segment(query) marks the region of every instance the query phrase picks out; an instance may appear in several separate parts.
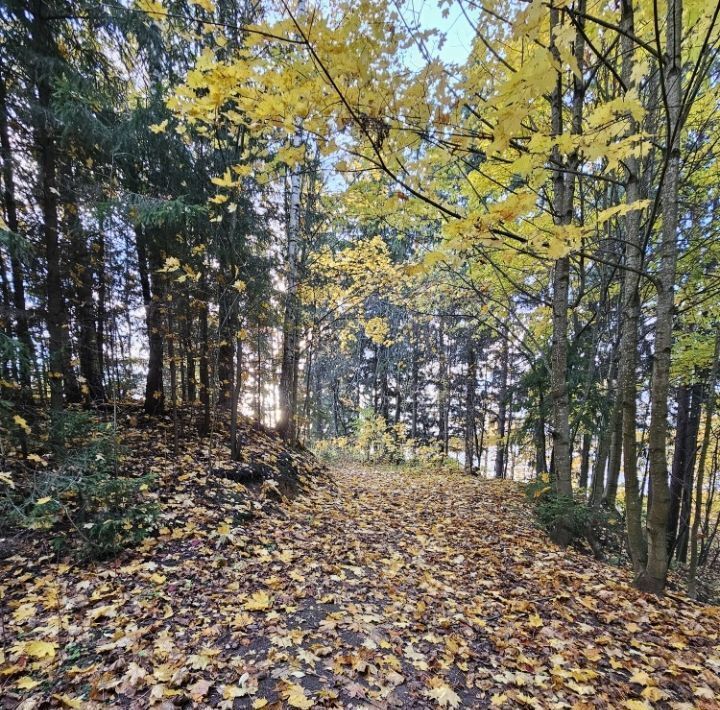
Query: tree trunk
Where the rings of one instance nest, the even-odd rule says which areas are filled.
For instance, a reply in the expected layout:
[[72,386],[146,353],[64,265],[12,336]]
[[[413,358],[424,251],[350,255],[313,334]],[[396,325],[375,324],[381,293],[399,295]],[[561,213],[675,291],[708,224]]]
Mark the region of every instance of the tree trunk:
[[614,497],[611,504],[607,501],[614,493],[606,487],[605,474],[607,465],[611,434],[610,417],[601,415],[598,425],[599,432],[597,449],[595,453],[595,457],[589,501],[591,505],[596,507],[605,502],[606,506],[614,505]]
[[[685,438],[681,445],[684,452],[682,467],[679,472],[682,484],[681,491],[680,509],[677,513],[677,533],[675,539],[670,541],[669,554],[671,558],[674,551],[678,560],[683,563],[686,561],[694,471],[696,459],[702,402],[704,393],[702,383],[694,382],[690,389],[690,398],[688,419]],[[670,536],[676,528],[672,523],[673,512],[671,509],[670,522],[668,531]]]
[[107,285],[106,262],[106,252],[104,223],[101,221],[99,225],[99,232],[97,244],[97,255],[96,259],[97,267],[98,293],[98,303],[96,311],[96,355],[100,379],[101,384],[104,380],[105,372],[105,357],[104,353],[105,343],[105,326],[107,319]]
[[660,267],[656,280],[657,292],[654,354],[651,391],[651,416],[648,434],[649,456],[649,477],[652,494],[650,498],[647,518],[648,560],[645,570],[637,577],[637,585],[641,590],[660,593],[665,585],[668,567],[667,540],[667,523],[670,497],[668,483],[666,448],[669,381],[673,330],[674,292],[676,271],[678,216],[678,193],[680,162],[680,141],[682,94],[681,83],[682,0],[668,0],[666,29],[667,39],[664,79],[664,90],[668,108],[667,164],[662,189],[662,233],[659,253]]
[[[64,408],[63,386],[64,382],[64,329],[67,337],[68,320],[62,290],[58,225],[56,174],[56,147],[51,115],[52,88],[45,63],[57,54],[48,19],[50,10],[45,0],[37,0],[33,3],[31,28],[33,49],[35,53],[35,65],[32,70],[38,97],[39,108],[34,129],[35,149],[39,174],[38,190],[42,215],[42,235],[46,261],[46,283],[49,379],[50,383],[50,405],[54,419]],[[54,426],[54,437],[57,432]]]
[[237,294],[231,292],[226,283],[219,304],[219,333],[220,341],[218,345],[218,377],[219,383],[218,404],[226,408],[231,406],[235,390],[234,383],[234,373],[235,343],[237,327]]
[[465,451],[464,472],[473,474],[474,468],[475,418],[475,400],[476,378],[476,355],[474,346],[471,339],[468,339],[467,350],[466,354],[467,358],[466,392],[465,413]]
[[14,241],[20,239],[15,192],[15,182],[12,151],[9,134],[7,98],[3,69],[0,65],[0,156],[2,160],[3,194],[3,204],[8,228],[13,234],[13,240],[9,246],[15,331],[17,337],[24,350],[18,364],[19,382],[21,386],[21,397],[25,402],[32,399],[32,385],[31,370],[35,352],[29,329],[22,264],[18,255],[18,248]]
[[202,406],[201,413],[198,425],[198,430],[201,436],[207,435],[210,430],[210,421],[211,399],[210,384],[209,361],[209,332],[208,319],[209,317],[207,300],[203,297],[200,309],[200,356],[199,360],[200,396],[200,401]]
[[412,342],[411,383],[411,439],[416,440],[418,432],[418,415],[419,373],[420,369],[418,339],[418,328],[416,323],[413,323],[413,328],[412,332],[413,336]]
[[[282,357],[279,392],[280,400],[280,413],[277,428],[281,436],[288,441],[294,441],[296,436],[297,364],[299,357],[299,337],[300,313],[299,287],[300,265],[302,175],[301,165],[294,165],[290,171],[290,189],[287,234],[288,243],[287,252],[287,286],[284,309]],[[298,121],[291,142],[293,149],[300,149],[303,144],[303,130]],[[304,0],[300,0],[297,13],[304,14]]]
[[535,451],[535,473],[539,476],[548,472],[546,453],[547,445],[545,431],[545,410],[544,397],[541,387],[538,390],[538,415],[536,420],[534,429]]
[[186,306],[182,319],[182,326],[185,354],[185,365],[186,371],[187,401],[190,403],[195,403],[197,395],[196,367],[194,353],[194,344],[192,334],[193,319],[191,301],[191,296],[188,290],[185,296]]
[[234,460],[240,460],[240,447],[237,432],[238,425],[239,403],[241,395],[242,385],[242,341],[238,336],[235,343],[236,361],[235,363],[236,367],[233,382],[233,390],[231,406],[231,424],[230,428],[232,456]]
[[503,331],[500,358],[500,367],[498,389],[497,441],[495,455],[494,472],[495,478],[500,479],[505,478],[507,400],[508,396],[508,386],[509,350],[507,332]]
[[[641,213],[636,209],[625,215],[625,270],[623,274],[621,315],[622,319],[618,376],[622,402],[622,434],[623,470],[625,482],[626,524],[629,551],[636,574],[642,570],[647,560],[647,548],[642,529],[642,505],[638,480],[636,430],[637,408],[636,375],[637,365],[638,327],[640,315],[639,273],[642,263],[640,224]],[[622,78],[627,88],[633,88],[634,54],[636,50],[634,39],[634,13],[633,0],[621,0],[621,26],[624,31],[621,41],[623,59]],[[640,161],[632,154],[624,162],[626,173],[626,204],[631,205],[640,200]],[[640,128],[631,117],[628,135],[636,134]]]
[[699,533],[702,516],[702,505],[705,469],[709,448],[714,416],[716,395],[715,391],[718,378],[718,372],[720,361],[720,329],[716,329],[715,346],[711,370],[708,382],[708,393],[706,399],[706,409],[702,443],[700,448],[698,466],[695,487],[694,515],[690,535],[690,560],[688,576],[688,595],[692,598],[697,598],[697,573],[699,553]]
[[614,401],[609,422],[610,432],[607,466],[607,478],[603,504],[610,509],[615,506],[620,472],[622,449],[622,428],[623,422],[622,399],[622,392],[618,368],[618,378],[615,383]]
[[687,453],[689,417],[690,413],[690,389],[688,385],[683,384],[678,387],[676,400],[677,412],[673,458],[669,484],[670,498],[667,528],[668,544],[668,552],[671,557],[674,549],[679,518]]
[[590,450],[592,437],[589,433],[585,432],[582,439],[580,473],[578,487],[582,490],[586,490],[588,485],[590,454]]
[[438,401],[439,426],[438,426],[442,452],[447,455],[449,438],[448,425],[448,368],[445,338],[445,325],[443,317],[440,317],[438,334],[439,364]]
[[569,259],[565,257],[556,261],[553,276],[553,327],[551,365],[551,391],[553,419],[553,444],[554,478],[556,489],[559,495],[572,496],[571,465],[570,453],[569,396],[567,378],[567,333],[568,321],[567,317],[569,284]]
[[[564,255],[555,262],[552,279],[552,317],[553,331],[551,349],[551,385],[553,436],[554,484],[559,495],[572,497],[571,443],[569,418],[570,414],[570,401],[568,385],[568,308],[570,277],[570,258]],[[566,166],[564,165],[557,144],[553,149],[551,159],[553,163],[553,215],[557,225],[570,225],[573,220],[575,177],[579,164],[579,155],[575,152],[568,157]],[[558,70],[556,84],[551,100],[552,128],[553,136],[558,137],[563,134],[563,74]],[[573,106],[571,132],[576,136],[582,131],[582,112],[585,87],[582,76],[573,76]],[[560,62],[560,55],[554,40],[555,30],[560,24],[560,11],[551,4],[550,11],[551,37],[550,50],[556,60]],[[574,55],[579,69],[582,75],[584,59],[584,42],[582,30],[577,33]],[[583,17],[585,0],[578,0],[578,16]]]
[[78,353],[80,365],[80,372],[84,381],[83,393],[85,402],[90,405],[106,401],[106,396],[98,356],[99,349],[98,344],[92,266],[92,251],[89,247],[81,221],[78,206],[71,183],[72,177],[68,173],[67,198],[64,211],[66,228],[69,236],[73,259],[71,270],[71,278],[75,291],[75,309],[78,331]]
[[170,380],[170,402],[173,427],[173,456],[177,459],[179,447],[179,433],[177,403],[178,398],[177,385],[177,368],[175,348],[175,340],[173,324],[169,307],[167,310],[167,330],[168,334],[166,340]]
[[[145,311],[149,353],[144,402],[144,410],[147,414],[155,416],[164,413],[163,362],[164,345],[162,317],[162,290],[159,285],[157,270],[160,266],[156,257],[149,258],[149,252],[155,255],[155,248],[148,249],[146,229],[138,225],[135,229],[136,241],[136,249],[138,257],[138,268]],[[153,272],[151,281],[150,270]]]

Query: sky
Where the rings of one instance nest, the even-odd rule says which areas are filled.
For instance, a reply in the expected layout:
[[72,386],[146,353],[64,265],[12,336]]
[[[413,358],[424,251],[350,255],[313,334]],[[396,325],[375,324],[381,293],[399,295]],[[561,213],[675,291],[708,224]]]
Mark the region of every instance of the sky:
[[[443,61],[459,64],[464,63],[471,49],[474,32],[464,15],[458,1],[444,4],[444,8],[438,7],[437,0],[408,0],[407,8],[414,12],[423,27],[437,29],[441,31],[446,37],[446,41],[438,52],[436,47],[432,47],[431,51],[438,54]],[[448,10],[448,16],[443,18],[443,10]]]

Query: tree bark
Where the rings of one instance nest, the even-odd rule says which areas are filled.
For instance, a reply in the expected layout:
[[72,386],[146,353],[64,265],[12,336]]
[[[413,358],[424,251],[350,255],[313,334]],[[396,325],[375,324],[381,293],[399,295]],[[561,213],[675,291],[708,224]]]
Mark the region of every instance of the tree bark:
[[697,598],[697,573],[699,557],[699,534],[702,517],[702,507],[705,467],[709,449],[715,406],[716,395],[715,391],[718,378],[718,371],[720,363],[720,329],[716,329],[715,345],[714,352],[708,384],[708,394],[706,398],[706,408],[702,442],[699,454],[698,467],[695,484],[695,491],[694,512],[690,536],[690,559],[688,577],[688,595],[692,598]]
[[[223,292],[220,297],[219,308],[219,333],[220,341],[218,345],[218,377],[219,383],[218,404],[223,407],[231,407],[235,389],[234,384],[234,373],[235,345],[237,326],[237,302],[236,293],[232,293],[225,282]],[[231,281],[227,277],[226,282]]]
[[201,412],[198,424],[198,430],[201,436],[206,436],[210,430],[211,397],[210,386],[209,357],[209,328],[208,319],[209,317],[207,300],[203,297],[200,308],[200,315],[199,319],[200,331],[199,384],[200,392]]
[[[552,317],[553,331],[551,349],[551,390],[553,421],[553,442],[554,482],[558,495],[572,496],[571,446],[570,425],[570,399],[568,385],[568,310],[570,279],[570,262],[568,256],[563,256],[555,262],[552,278]],[[563,164],[559,148],[555,145],[552,151],[551,160],[553,164],[553,215],[557,225],[571,225],[573,218],[575,181],[575,174],[579,165],[579,155],[575,152],[568,156],[567,165]],[[552,135],[559,138],[563,132],[563,74],[558,70],[556,84],[551,100]],[[573,84],[573,103],[571,133],[578,136],[582,130],[582,114],[585,86],[582,76],[574,76]],[[556,60],[560,62],[560,55],[555,42],[555,30],[560,24],[560,11],[551,3],[550,12],[550,29],[551,33],[550,50]],[[576,38],[574,55],[581,75],[584,61],[584,43],[581,20],[581,26]],[[581,19],[584,13],[585,0],[578,0],[578,14]]]
[[586,490],[588,485],[590,454],[590,450],[592,437],[588,432],[584,432],[582,440],[581,453],[581,463],[578,487],[582,490]]
[[[146,230],[139,225],[135,227],[136,247],[138,258],[138,269],[145,312],[149,354],[144,401],[144,410],[147,414],[155,416],[164,413],[163,360],[164,340],[162,318],[162,293],[156,272],[160,265],[156,257],[150,258],[149,252],[155,254],[155,248],[148,249]],[[153,270],[152,280],[149,271]]]
[[534,430],[535,450],[535,473],[539,476],[548,472],[547,460],[546,457],[545,412],[544,397],[542,388],[538,388],[538,415],[536,419]]
[[[625,241],[624,269],[621,298],[621,332],[618,375],[622,407],[622,442],[623,470],[625,482],[626,524],[629,551],[636,574],[640,572],[646,563],[647,549],[642,529],[642,506],[638,479],[636,431],[637,407],[636,376],[639,320],[640,316],[639,273],[642,263],[640,224],[641,213],[634,209],[624,217]],[[629,89],[634,88],[634,55],[636,48],[634,41],[634,11],[633,0],[621,0],[621,26],[624,32],[621,41],[623,61],[621,70],[623,81]],[[626,203],[631,206],[640,199],[640,161],[632,154],[624,161],[626,182]],[[640,128],[631,116],[628,135],[636,135]]]
[[500,479],[505,477],[507,407],[508,389],[509,349],[507,332],[503,331],[502,338],[500,358],[500,366],[498,388],[497,444],[495,453],[494,472],[495,478]]
[[[282,437],[291,442],[296,439],[297,377],[297,368],[299,356],[300,303],[299,294],[301,223],[302,172],[300,165],[294,165],[290,171],[290,183],[289,210],[287,232],[287,277],[283,324],[283,338],[281,372],[279,391],[280,401],[280,412],[277,428]],[[293,148],[298,149],[302,147],[304,139],[301,124],[298,120],[291,142]],[[304,14],[304,0],[300,0],[297,13]]]
[[412,356],[411,373],[411,439],[416,440],[418,432],[418,406],[420,361],[419,363],[418,332],[417,325],[413,324]]
[[612,401],[611,414],[608,422],[609,430],[607,461],[607,478],[602,503],[609,508],[613,508],[616,502],[619,479],[622,449],[622,428],[623,422],[622,399],[622,386],[620,379],[619,368],[615,368],[617,373]]
[[673,332],[674,291],[676,272],[678,217],[678,189],[679,185],[681,110],[682,104],[681,79],[682,0],[667,0],[666,53],[664,59],[664,89],[668,110],[668,125],[666,171],[662,187],[662,232],[659,253],[660,266],[656,280],[657,290],[655,336],[651,392],[651,416],[648,434],[649,456],[649,478],[652,494],[650,498],[647,518],[648,558],[646,567],[636,579],[637,586],[644,591],[660,593],[665,585],[668,568],[667,539],[667,523],[670,497],[668,483],[666,448],[669,381]]
[[71,277],[75,293],[75,310],[78,333],[77,341],[81,375],[84,380],[83,397],[88,405],[104,402],[106,398],[102,374],[98,357],[99,352],[92,266],[92,251],[89,247],[80,217],[78,205],[71,182],[72,178],[68,169],[67,179],[68,183],[65,187],[67,198],[64,209],[65,223],[69,237],[73,258]]
[[[21,399],[28,401],[32,398],[31,364],[34,358],[35,352],[29,329],[22,262],[19,257],[16,243],[12,243],[9,247],[15,329],[15,333],[24,351],[18,363],[19,382],[21,386]],[[7,96],[2,65],[0,68],[0,153],[2,160],[3,192],[3,202],[7,225],[10,231],[15,235],[14,239],[20,240],[13,163],[13,157],[9,134]]]
[[[702,402],[704,393],[702,382],[695,382],[690,386],[689,409],[684,439],[680,445],[683,452],[682,461],[677,472],[680,478],[680,486],[678,508],[674,509],[676,504],[671,492],[671,508],[668,527],[669,541],[669,557],[674,553],[679,562],[686,562],[693,480],[695,467]],[[674,460],[673,462],[673,477],[675,473]]]
[[[38,190],[42,216],[42,234],[47,268],[46,281],[48,346],[48,364],[50,387],[50,406],[53,419],[64,409],[64,346],[68,325],[67,314],[62,289],[60,262],[56,176],[56,147],[51,111],[52,87],[47,71],[46,63],[53,60],[57,53],[48,18],[50,10],[45,0],[35,0],[32,5],[31,40],[36,59],[32,71],[38,99],[39,108],[34,128],[35,150],[38,166]],[[55,437],[57,432],[53,426]]]
[[474,457],[475,453],[474,449],[475,439],[475,400],[476,378],[476,353],[472,341],[469,337],[466,354],[467,360],[465,418],[465,454],[464,469],[465,473],[473,473],[474,469]]
[[449,422],[448,407],[448,366],[445,336],[445,324],[444,319],[441,315],[439,323],[438,339],[439,359],[438,403],[439,424],[438,428],[441,445],[441,450],[446,456],[448,452],[449,435],[448,426]]

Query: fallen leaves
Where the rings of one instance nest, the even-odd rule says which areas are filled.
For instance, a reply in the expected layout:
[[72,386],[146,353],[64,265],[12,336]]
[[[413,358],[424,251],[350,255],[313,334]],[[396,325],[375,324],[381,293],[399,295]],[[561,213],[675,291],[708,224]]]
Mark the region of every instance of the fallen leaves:
[[290,707],[297,708],[303,710],[307,710],[312,707],[314,704],[313,700],[307,697],[304,689],[301,685],[295,684],[288,684],[283,692],[283,696]]
[[[54,697],[58,704],[97,702],[108,706],[136,704],[307,708],[367,705],[416,708],[599,706],[638,710],[655,706],[711,708],[720,689],[720,611],[675,599],[648,599],[630,587],[624,570],[605,566],[571,551],[559,551],[533,526],[520,493],[511,483],[479,481],[451,474],[345,471],[292,500],[258,508],[249,503],[244,484],[207,472],[208,461],[189,449],[179,464],[180,475],[163,479],[164,505],[159,533],[119,560],[90,570],[28,558],[16,561],[17,575],[2,582],[12,643],[0,658],[0,691],[21,698]],[[162,476],[161,463],[149,464]]]
[[271,608],[272,604],[272,599],[267,593],[261,590],[254,593],[247,602],[243,605],[243,608],[249,611],[265,611]]
[[56,654],[56,643],[39,640],[32,640],[16,645],[12,650],[21,655],[26,655],[36,659],[53,658]]
[[210,682],[204,679],[200,679],[190,686],[189,689],[190,696],[193,701],[198,702],[202,701],[208,693],[212,685]]
[[431,690],[425,691],[425,695],[431,698],[441,707],[446,707],[455,708],[460,707],[461,699],[453,690],[450,686],[442,682],[438,682]]

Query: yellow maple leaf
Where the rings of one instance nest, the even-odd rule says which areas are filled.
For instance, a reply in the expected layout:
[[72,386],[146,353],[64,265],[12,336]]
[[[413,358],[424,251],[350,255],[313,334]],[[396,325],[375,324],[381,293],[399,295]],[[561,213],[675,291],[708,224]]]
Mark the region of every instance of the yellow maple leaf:
[[664,699],[666,697],[666,693],[658,688],[653,686],[648,686],[642,691],[641,695],[648,700],[652,702],[657,702]]
[[168,12],[166,8],[157,0],[136,0],[135,5],[139,9],[147,14],[154,20],[160,19],[166,17]]
[[188,663],[191,668],[195,670],[203,670],[207,668],[210,664],[212,660],[208,655],[202,653],[190,655],[188,659]]
[[244,609],[251,611],[264,611],[270,608],[272,604],[272,600],[266,592],[257,590],[243,606]]
[[33,688],[39,684],[39,682],[34,680],[28,676],[23,676],[16,681],[16,688],[23,690],[28,690]]
[[152,133],[157,134],[163,133],[166,131],[168,124],[168,119],[161,121],[161,123],[157,124],[153,124],[149,125],[149,128]]
[[14,415],[13,420],[16,425],[20,428],[28,435],[31,431],[30,427],[25,419],[19,415]]
[[174,257],[167,257],[164,264],[161,268],[156,271],[159,273],[168,273],[173,272],[181,268],[181,264],[178,258]]
[[21,652],[35,658],[52,658],[55,656],[56,644],[50,642],[38,640],[32,640],[21,645]]
[[221,187],[226,187],[228,188],[237,186],[239,183],[233,180],[230,169],[228,168],[222,177],[215,177],[211,178],[211,182],[215,185]]
[[440,683],[431,690],[424,692],[427,696],[435,700],[440,707],[446,707],[455,708],[459,707],[461,700],[459,696],[454,691],[450,686],[444,683]]
[[535,628],[539,628],[544,625],[542,620],[538,613],[534,613],[529,616],[529,626]]
[[629,678],[630,682],[635,683],[646,686],[651,683],[651,679],[648,673],[644,671],[637,671]]
[[287,702],[290,707],[300,708],[302,710],[307,710],[314,705],[314,701],[306,696],[304,688],[298,684],[289,684],[285,692]]
[[236,685],[226,684],[223,689],[223,699],[231,701],[238,697],[242,697],[248,693]]

